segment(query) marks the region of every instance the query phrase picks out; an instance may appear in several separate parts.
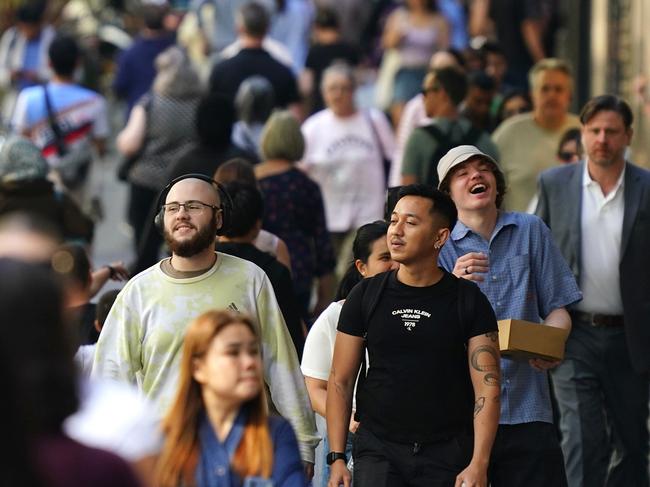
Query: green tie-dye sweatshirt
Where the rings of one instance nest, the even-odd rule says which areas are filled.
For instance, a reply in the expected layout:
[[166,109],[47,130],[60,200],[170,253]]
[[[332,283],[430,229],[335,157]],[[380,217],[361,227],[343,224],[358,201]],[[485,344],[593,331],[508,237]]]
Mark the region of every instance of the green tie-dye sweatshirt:
[[179,279],[168,276],[162,271],[159,263],[131,279],[118,296],[106,320],[97,345],[92,375],[135,384],[155,404],[161,416],[165,413],[175,395],[185,330],[193,319],[207,310],[230,308],[250,315],[260,324],[265,378],[271,393],[272,400],[277,409],[292,425],[299,441],[303,460],[314,462],[314,449],[318,441],[313,414],[295,350],[268,278],[260,268],[249,262],[233,256],[217,253],[218,257],[214,266],[204,274],[196,277]]

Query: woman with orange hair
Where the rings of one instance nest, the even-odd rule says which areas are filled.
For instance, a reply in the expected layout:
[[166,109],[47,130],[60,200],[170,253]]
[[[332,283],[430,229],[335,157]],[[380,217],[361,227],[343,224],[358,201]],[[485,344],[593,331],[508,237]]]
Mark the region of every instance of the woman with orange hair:
[[260,342],[257,328],[247,316],[228,311],[209,311],[200,316],[189,325],[184,342],[177,396],[163,423],[166,440],[159,462],[158,483],[159,487],[306,487],[306,481],[296,439],[290,424],[280,417],[269,416],[263,382]]

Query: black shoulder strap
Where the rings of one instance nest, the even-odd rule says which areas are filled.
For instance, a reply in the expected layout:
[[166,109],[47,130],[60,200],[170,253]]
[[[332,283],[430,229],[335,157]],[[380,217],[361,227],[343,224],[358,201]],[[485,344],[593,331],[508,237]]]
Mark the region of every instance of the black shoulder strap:
[[424,130],[428,132],[430,136],[434,138],[438,146],[442,140],[448,135],[443,132],[443,131],[433,124],[429,124],[422,127]]
[[380,300],[389,278],[392,271],[388,271],[376,277],[368,279],[362,297],[362,313],[366,330],[368,329],[371,317],[375,310]]
[[[365,382],[367,365],[366,359],[367,341],[367,334],[370,324],[371,317],[379,303],[392,271],[388,271],[374,278],[370,278],[364,283],[365,285],[362,296],[361,305],[362,315],[366,332],[364,335],[364,348],[362,352],[362,359],[357,381],[357,391],[361,391]],[[355,414],[355,421],[361,421],[359,404],[357,404],[357,410]]]
[[457,145],[476,145],[476,143],[482,134],[484,132],[478,128],[473,125],[471,125],[469,130],[463,137],[462,143]]
[[437,188],[439,182],[438,180],[437,167],[440,160],[448,151],[454,147],[461,145],[475,145],[483,132],[479,129],[470,124],[470,129],[466,132],[461,133],[460,137],[457,136],[456,127],[463,127],[455,121],[452,121],[448,132],[444,132],[433,124],[422,127],[436,140],[436,149],[430,161],[429,174],[427,178],[427,183]]
[[64,137],[63,133],[56,119],[47,87],[46,82],[41,86],[43,87],[45,104],[49,123],[55,137],[55,143],[57,150],[58,155],[61,156],[65,155],[67,152],[67,148],[65,144]]

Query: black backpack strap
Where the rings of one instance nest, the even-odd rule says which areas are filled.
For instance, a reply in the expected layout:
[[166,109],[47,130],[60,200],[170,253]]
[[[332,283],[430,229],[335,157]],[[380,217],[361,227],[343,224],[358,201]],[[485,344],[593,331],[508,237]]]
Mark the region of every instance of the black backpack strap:
[[[362,282],[361,284],[364,288],[361,302],[362,314],[366,331],[364,335],[364,345],[362,353],[362,359],[357,381],[357,391],[361,391],[366,377],[367,361],[366,363],[367,340],[367,334],[370,324],[371,317],[379,303],[390,276],[393,271],[389,271]],[[360,422],[359,409],[359,405],[357,401],[357,410],[355,413],[355,420]]]
[[362,297],[362,313],[366,330],[368,329],[371,317],[375,310],[381,298],[389,278],[392,271],[388,271],[369,279],[364,283],[365,287]]
[[448,135],[433,124],[429,124],[421,127],[423,129],[436,141],[438,146],[442,140],[444,140]]
[[428,125],[423,127],[436,142],[436,149],[430,161],[429,173],[427,177],[427,183],[435,187],[439,184],[437,172],[437,167],[440,160],[450,149],[460,145],[476,145],[483,132],[471,124],[468,131],[463,133],[458,138],[456,127],[463,128],[456,121],[452,121],[448,132],[444,132],[433,124]]
[[452,122],[448,132],[445,132],[433,124],[422,127],[435,141],[436,145],[435,146],[436,148],[429,163],[429,172],[426,179],[427,184],[437,188],[439,183],[438,179],[437,168],[440,159],[453,147],[459,144],[455,144],[452,139],[453,134],[456,124]]
[[483,132],[483,131],[473,125],[471,125],[469,130],[463,137],[462,143],[456,145],[476,145],[476,144]]

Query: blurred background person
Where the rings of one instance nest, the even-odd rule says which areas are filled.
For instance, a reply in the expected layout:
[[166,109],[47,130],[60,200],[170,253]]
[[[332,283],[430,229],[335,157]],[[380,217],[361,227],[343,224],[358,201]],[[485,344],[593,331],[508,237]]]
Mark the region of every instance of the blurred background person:
[[[330,373],[338,321],[344,300],[353,287],[362,279],[397,268],[397,264],[391,260],[386,238],[388,223],[381,220],[363,225],[357,230],[353,244],[353,259],[340,283],[334,300],[315,321],[307,337],[301,367],[313,409],[319,415],[324,428],[320,428],[323,440],[319,447],[321,455],[316,457],[315,471],[317,472],[314,482],[315,487],[327,487],[329,476],[329,469],[324,458],[330,450],[324,423],[326,406],[327,384]],[[350,432],[354,433],[358,424],[352,417],[350,424]],[[346,454],[351,457],[351,440],[349,436]]]
[[160,459],[157,485],[161,487],[177,487],[183,485],[195,485],[202,487],[218,485],[225,479],[227,485],[255,485],[252,479],[257,479],[259,485],[272,485],[278,487],[307,487],[296,439],[290,424],[279,416],[269,416],[263,381],[261,347],[257,326],[247,317],[239,313],[224,311],[209,311],[196,318],[189,326],[184,341],[177,393],[163,424],[166,441]]
[[258,162],[262,157],[260,149],[261,134],[265,124],[272,112],[275,105],[275,96],[273,87],[269,81],[262,76],[255,75],[243,81],[239,88],[235,97],[235,104],[237,115],[237,120],[232,129],[232,140],[235,145],[256,156],[252,162]]
[[241,48],[237,54],[229,58],[216,63],[212,69],[209,80],[209,88],[211,92],[220,93],[232,99],[234,98],[241,83],[251,76],[258,75],[265,77],[273,85],[275,104],[276,108],[290,109],[296,116],[300,117],[302,112],[296,78],[291,69],[276,59],[264,48],[263,43],[270,26],[270,18],[269,11],[261,4],[254,2],[246,2],[238,11],[236,17],[239,43]]
[[497,127],[492,137],[499,150],[501,164],[509,189],[504,200],[504,208],[513,211],[525,211],[537,190],[537,179],[540,173],[556,164],[556,152],[560,138],[569,128],[580,128],[579,117],[569,112],[573,91],[573,76],[571,67],[565,60],[554,58],[546,58],[536,63],[529,73],[533,111],[512,117]]
[[0,91],[2,91],[2,110],[0,111],[2,122],[6,124],[10,119],[18,93],[25,88],[46,82],[50,77],[48,49],[56,33],[53,27],[45,22],[45,17],[47,4],[46,0],[29,0],[21,3],[15,11],[15,25],[5,30],[0,39]]
[[511,86],[525,90],[533,87],[529,85],[528,73],[533,65],[554,53],[554,36],[558,26],[558,2],[552,2],[541,0],[489,0],[489,18],[493,23],[496,36],[504,50],[508,63],[505,81]]
[[294,71],[298,74],[304,68],[310,41],[310,33],[315,9],[313,4],[313,0],[274,0],[275,8],[272,14],[272,18],[269,33],[269,37],[279,42],[286,47],[289,53]]
[[66,290],[66,309],[75,331],[75,352],[80,345],[94,344],[97,340],[99,335],[95,325],[97,304],[90,302],[101,290],[104,285],[111,279],[118,281],[125,281],[129,276],[127,271],[122,262],[115,262],[97,269],[93,269],[86,250],[83,246],[75,243],[65,243],[54,252],[51,259],[53,269],[63,278]]
[[[273,113],[266,125],[262,136],[261,147],[264,160],[254,168],[264,200],[263,228],[279,237],[287,244],[291,260],[292,277],[303,318],[307,323],[311,323],[311,314],[318,315],[329,303],[334,292],[334,270],[336,262],[327,228],[324,204],[320,187],[294,164],[304,157],[305,141],[301,132],[299,122],[287,111]],[[311,298],[314,280],[316,280],[316,303],[312,309]]]
[[382,113],[375,109],[361,110],[357,108],[354,98],[356,85],[352,69],[347,65],[337,64],[326,69],[323,75],[322,90],[327,108],[309,117],[302,126],[306,149],[300,166],[321,188],[325,204],[327,226],[337,255],[337,276],[342,276],[350,260],[351,244],[355,230],[359,225],[382,218],[386,186],[395,145],[392,131],[388,121]]
[[561,138],[558,146],[557,155],[558,161],[564,163],[570,163],[577,162],[582,159],[584,151],[582,143],[582,137],[580,129],[575,128],[567,130]]
[[418,93],[432,54],[437,50],[449,48],[450,42],[450,31],[448,23],[438,10],[435,0],[406,0],[405,5],[399,7],[391,13],[387,20],[382,37],[382,45],[384,49],[395,49],[399,57],[398,68],[395,74],[393,90],[393,100],[390,108],[393,125],[397,126],[405,103]]
[[[127,463],[114,454],[82,445],[65,434],[62,428],[65,418],[77,409],[76,373],[71,350],[68,324],[64,320],[64,292],[59,282],[50,271],[40,266],[0,258],[0,281],[11,282],[11,286],[4,286],[0,298],[0,322],[14,325],[0,327],[0,382],[4,392],[10,400],[1,402],[0,410],[6,441],[0,455],[4,482],[10,485],[53,487],[80,485],[138,487],[140,483]],[[38,296],[38,306],[34,306],[34,296]]]
[[516,115],[527,113],[532,111],[532,102],[530,96],[527,92],[521,90],[513,89],[503,94],[497,112],[495,122],[496,127],[506,120]]
[[314,21],[312,37],[313,41],[309,49],[304,69],[301,74],[300,80],[301,90],[305,96],[308,109],[306,113],[313,114],[321,110],[325,107],[321,91],[322,76],[325,69],[334,63],[344,63],[356,68],[360,61],[361,53],[356,47],[341,37],[339,21],[336,9],[329,7],[320,7],[317,11]]
[[110,133],[106,101],[102,95],[77,83],[75,74],[81,62],[83,54],[78,42],[73,36],[61,34],[51,41],[48,50],[49,62],[53,72],[51,79],[47,83],[23,89],[18,97],[11,121],[12,130],[16,133],[30,138],[41,150],[51,169],[51,177],[60,186],[66,188],[76,201],[85,209],[97,204],[97,188],[90,185],[93,162],[106,154],[106,141]]
[[91,244],[94,233],[94,222],[84,214],[76,202],[62,189],[56,188],[48,178],[49,167],[39,148],[26,138],[11,135],[2,142],[0,150],[0,216],[16,212],[26,213],[44,220],[56,230],[62,239]]
[[[94,331],[98,337],[102,329],[107,316],[120,290],[113,289],[105,292],[100,296],[95,309],[95,318],[93,324]],[[89,378],[94,358],[96,339],[94,342],[80,345],[75,355],[75,360],[80,372],[82,376]]]
[[168,178],[173,179],[184,174],[197,173],[211,177],[222,163],[234,158],[244,158],[255,163],[259,160],[254,152],[247,151],[234,143],[232,139],[233,125],[235,121],[235,110],[232,100],[221,94],[212,93],[203,96],[196,110],[195,121],[196,132],[198,136],[198,142],[194,143],[171,164]]
[[149,109],[144,108],[145,100],[141,100],[132,110],[127,125],[117,136],[116,143],[118,150],[126,156],[140,154],[128,171],[130,194],[127,219],[133,230],[137,258],[133,266],[134,274],[158,262],[158,252],[163,239],[153,228],[154,206],[159,192],[163,189],[169,180],[169,171],[180,155],[191,147],[197,138],[195,116],[202,92],[201,85],[197,74],[182,50],[176,47],[171,47],[159,55],[155,61],[157,74],[153,84]]
[[299,361],[302,357],[306,329],[301,318],[301,310],[293,288],[290,271],[271,254],[261,251],[254,245],[261,229],[264,208],[262,195],[255,185],[233,181],[226,184],[225,188],[232,199],[233,206],[232,217],[232,224],[223,235],[218,237],[217,251],[239,257],[254,263],[265,271],[272,285],[276,298],[297,353]]
[[476,145],[495,158],[499,152],[487,133],[473,126],[471,122],[460,115],[459,108],[467,93],[467,78],[465,72],[453,67],[430,70],[424,80],[422,87],[426,113],[432,119],[431,123],[414,129],[407,142],[402,162],[402,185],[418,183],[429,184],[436,187],[438,183],[437,166],[439,161],[450,148],[460,145]]
[[494,80],[483,71],[475,71],[469,73],[467,78],[468,82],[468,86],[467,93],[460,109],[460,115],[470,121],[472,125],[482,131],[490,133],[494,128],[493,121],[490,112],[494,96],[496,92],[496,86]]
[[[404,150],[407,141],[414,128],[430,124],[432,119],[427,116],[424,101],[424,94],[420,91],[406,103],[396,130],[396,148],[388,184],[389,188],[401,185],[401,168]],[[465,61],[461,53],[453,48],[441,50],[433,54],[428,65],[430,69],[438,69],[446,67],[455,67],[465,72]]]
[[156,69],[154,62],[158,55],[175,44],[175,35],[165,28],[164,21],[169,9],[167,4],[144,3],[140,6],[139,17],[143,25],[139,34],[131,46],[121,53],[118,59],[115,76],[112,85],[114,93],[120,98],[124,98],[127,104],[127,110],[126,115],[127,119],[132,108],[144,94],[149,91],[156,75]]
[[[259,185],[255,175],[253,166],[248,160],[238,158],[228,161],[219,167],[215,173],[214,180],[224,185],[233,182],[237,182],[255,186],[259,189]],[[258,234],[253,244],[260,250],[273,256],[291,272],[291,263],[288,248],[285,242],[276,235],[269,232],[261,227]]]

